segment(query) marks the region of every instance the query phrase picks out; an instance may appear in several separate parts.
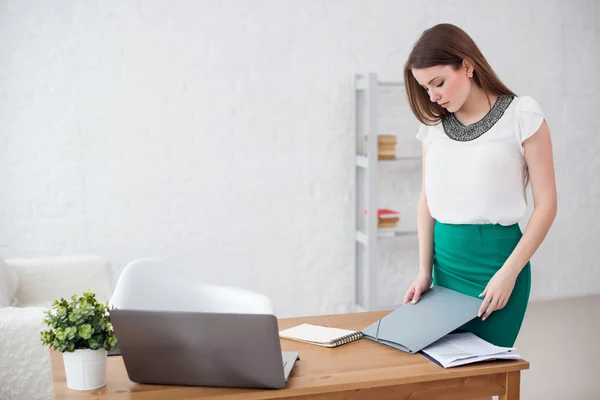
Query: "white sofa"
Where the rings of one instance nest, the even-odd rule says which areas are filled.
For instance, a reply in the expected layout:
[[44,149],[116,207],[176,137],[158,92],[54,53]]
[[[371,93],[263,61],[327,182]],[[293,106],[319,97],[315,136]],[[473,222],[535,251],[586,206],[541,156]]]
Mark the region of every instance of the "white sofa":
[[52,399],[50,362],[48,349],[41,344],[40,332],[47,328],[43,323],[43,311],[50,308],[53,301],[62,298],[68,299],[74,294],[81,294],[89,289],[93,291],[101,302],[110,301],[116,279],[113,269],[108,261],[96,255],[43,257],[23,259],[5,259],[5,264],[18,274],[18,286],[16,294],[16,306],[0,308],[0,400],[21,400]]

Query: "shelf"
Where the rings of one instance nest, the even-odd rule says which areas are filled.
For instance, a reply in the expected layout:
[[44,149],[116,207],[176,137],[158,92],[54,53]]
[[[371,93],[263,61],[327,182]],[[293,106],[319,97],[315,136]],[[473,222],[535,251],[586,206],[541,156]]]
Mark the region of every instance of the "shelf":
[[368,239],[367,235],[363,232],[359,231],[356,231],[356,241],[357,241],[362,244],[367,245]]
[[403,81],[378,81],[378,86],[383,86],[400,87],[404,87],[405,85]]
[[396,230],[394,231],[378,231],[378,236],[380,239],[384,239],[398,237],[417,236],[417,231],[415,230]]
[[[399,156],[394,159],[390,160],[376,160],[379,162],[413,162],[420,161],[422,157],[418,156]],[[364,168],[368,168],[368,160],[367,156],[356,156],[356,166]]]
[[421,161],[421,156],[399,156],[392,160],[377,160],[380,162],[392,162],[401,161],[408,162]]
[[[353,174],[353,202],[354,207],[353,220],[355,237],[354,244],[354,304],[357,310],[369,311],[379,308],[376,295],[379,290],[376,286],[379,281],[379,275],[382,271],[381,260],[378,254],[379,247],[386,248],[382,240],[389,239],[416,242],[418,237],[416,230],[407,222],[405,227],[379,228],[376,216],[379,199],[379,177],[390,169],[406,170],[401,173],[411,173],[411,179],[416,179],[415,172],[421,166],[422,160],[420,152],[414,156],[406,155],[402,156],[398,155],[390,160],[380,159],[379,153],[382,148],[379,144],[378,136],[382,131],[379,126],[380,96],[394,91],[403,92],[406,86],[402,80],[380,80],[377,73],[368,72],[353,74],[353,124],[354,142],[356,147]],[[410,109],[406,107],[407,118],[411,116]],[[405,155],[409,150],[400,144]],[[365,209],[369,217],[365,219],[363,214]]]
[[356,165],[363,168],[368,168],[368,158],[365,156],[356,156]]
[[[399,229],[394,231],[390,230],[391,231],[378,231],[378,239],[386,239],[402,237],[406,237],[417,236],[417,230],[407,230]],[[367,245],[368,243],[368,235],[361,231],[356,231],[356,240],[362,244]]]
[[[363,74],[356,74],[355,77],[355,88],[358,90],[365,90],[369,88],[369,84],[374,85],[381,87],[404,87],[405,83],[402,81],[380,81],[372,78]],[[369,82],[370,79],[373,79],[374,82]]]

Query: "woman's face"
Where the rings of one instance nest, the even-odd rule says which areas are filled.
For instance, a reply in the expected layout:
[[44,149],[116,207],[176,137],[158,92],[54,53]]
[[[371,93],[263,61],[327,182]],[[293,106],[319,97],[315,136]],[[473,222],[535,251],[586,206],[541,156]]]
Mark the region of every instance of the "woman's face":
[[431,101],[437,103],[451,112],[455,112],[461,108],[470,93],[472,81],[467,74],[472,72],[472,67],[468,67],[463,63],[460,68],[456,70],[451,65],[441,65],[420,69],[412,69],[413,75],[418,82],[427,92]]

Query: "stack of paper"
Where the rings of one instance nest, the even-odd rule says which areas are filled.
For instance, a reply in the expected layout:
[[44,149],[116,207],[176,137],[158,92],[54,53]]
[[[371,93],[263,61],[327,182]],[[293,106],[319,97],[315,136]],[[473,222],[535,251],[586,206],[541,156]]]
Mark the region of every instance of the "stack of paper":
[[424,354],[441,365],[446,368],[472,363],[489,360],[500,359],[520,359],[521,357],[514,352],[515,348],[503,347],[496,346],[488,342],[469,332],[451,334],[447,335],[421,350]]

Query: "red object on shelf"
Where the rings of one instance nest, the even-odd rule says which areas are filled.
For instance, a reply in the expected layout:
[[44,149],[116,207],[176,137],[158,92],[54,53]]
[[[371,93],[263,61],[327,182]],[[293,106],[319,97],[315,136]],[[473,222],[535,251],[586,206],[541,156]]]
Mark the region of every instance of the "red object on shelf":
[[400,216],[399,212],[393,210],[387,209],[378,209],[378,218],[381,219],[386,219],[399,218]]
[[[400,217],[400,213],[396,211],[389,209],[384,208],[382,209],[378,209],[377,215],[378,219],[393,219],[398,218]],[[364,210],[364,214],[366,215],[368,210]]]

